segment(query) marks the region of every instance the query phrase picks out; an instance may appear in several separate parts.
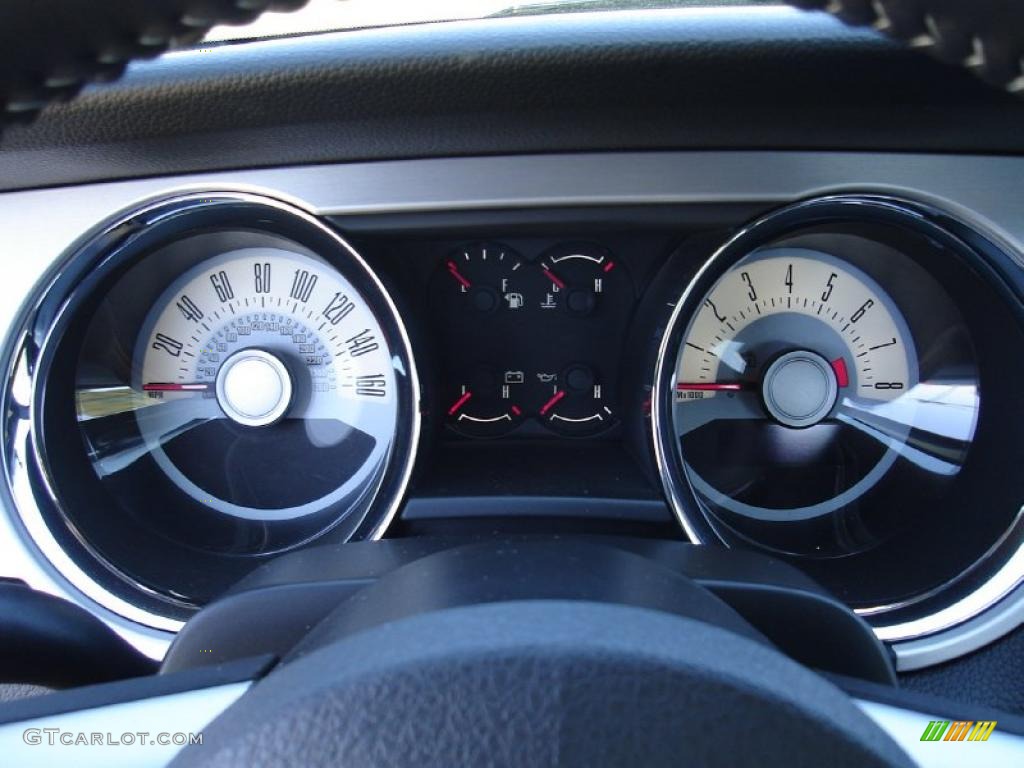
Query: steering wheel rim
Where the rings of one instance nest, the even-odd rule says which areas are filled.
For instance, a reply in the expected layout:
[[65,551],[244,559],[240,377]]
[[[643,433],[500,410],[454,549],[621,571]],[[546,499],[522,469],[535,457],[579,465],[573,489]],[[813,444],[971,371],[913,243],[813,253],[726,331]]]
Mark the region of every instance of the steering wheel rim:
[[907,756],[835,686],[766,645],[695,619],[622,604],[546,600],[487,603],[426,612],[332,640],[273,671],[206,728],[206,745],[186,748],[172,766],[294,765],[541,765],[756,766],[903,766],[912,764]]

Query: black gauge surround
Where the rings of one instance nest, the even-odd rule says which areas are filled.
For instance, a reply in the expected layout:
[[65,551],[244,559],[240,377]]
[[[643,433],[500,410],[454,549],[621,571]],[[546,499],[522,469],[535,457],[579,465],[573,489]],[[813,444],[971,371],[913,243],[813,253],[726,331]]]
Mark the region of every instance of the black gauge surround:
[[[792,205],[749,225],[716,252],[679,298],[659,348],[652,412],[655,455],[667,496],[689,536],[696,541],[766,551],[796,563],[869,618],[885,640],[926,634],[967,619],[1003,594],[1019,581],[1020,513],[1024,492],[1018,436],[1024,413],[1014,382],[1024,375],[1020,351],[1024,348],[1018,267],[1006,253],[971,228],[933,208],[878,196],[836,196]],[[829,287],[844,284],[844,302],[834,303]]]
[[[360,256],[334,231],[299,209],[272,199],[240,193],[214,192],[158,201],[104,229],[73,254],[39,306],[34,323],[41,343],[34,379],[33,468],[40,514],[53,538],[83,572],[110,593],[159,617],[184,617],[272,555],[307,543],[380,537],[396,512],[407,486],[419,439],[418,380],[407,336],[391,298]],[[281,381],[275,406],[248,418],[258,382]],[[174,426],[154,421],[148,414],[173,407],[185,409]]]

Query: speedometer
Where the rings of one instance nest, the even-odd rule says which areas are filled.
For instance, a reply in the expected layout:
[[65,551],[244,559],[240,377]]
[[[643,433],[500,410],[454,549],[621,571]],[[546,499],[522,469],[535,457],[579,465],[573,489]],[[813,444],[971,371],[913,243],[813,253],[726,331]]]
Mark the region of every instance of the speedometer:
[[323,545],[382,536],[405,495],[419,439],[419,388],[408,336],[389,293],[366,262],[326,223],[286,203],[244,193],[190,194],[155,203],[113,223],[78,252],[52,293],[55,310],[40,357],[33,413],[38,462],[46,473],[47,492],[40,504],[45,525],[63,540],[53,551],[71,552],[78,569],[94,582],[91,591],[119,611],[125,600],[147,612],[145,620],[161,627],[167,617],[184,617],[271,557],[316,541]]
[[229,252],[196,265],[165,291],[146,320],[137,345],[134,389],[159,407],[137,409],[136,417],[147,448],[163,471],[189,496],[220,512],[259,519],[277,519],[310,514],[345,497],[366,481],[387,453],[396,425],[395,379],[383,333],[366,302],[343,276],[319,259],[278,248],[250,248]]

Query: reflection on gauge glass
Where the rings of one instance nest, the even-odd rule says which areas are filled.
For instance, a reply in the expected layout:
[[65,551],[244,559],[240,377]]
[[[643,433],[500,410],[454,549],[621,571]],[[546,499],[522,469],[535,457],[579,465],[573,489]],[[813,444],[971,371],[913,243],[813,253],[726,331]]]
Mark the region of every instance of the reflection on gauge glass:
[[708,293],[685,334],[676,368],[674,423],[691,484],[709,507],[729,516],[781,523],[821,517],[850,507],[885,480],[899,459],[931,476],[948,477],[958,474],[977,423],[978,401],[976,386],[951,380],[923,379],[914,338],[900,309],[876,281],[854,265],[823,252],[802,248],[781,247],[758,250],[728,271]]
[[196,502],[224,514],[259,520],[290,519],[318,512],[369,487],[385,460],[396,428],[397,410],[394,375],[383,333],[367,304],[341,274],[311,256],[268,247],[241,249],[201,262],[168,287],[150,310],[136,344],[131,388],[79,392],[79,417],[89,434],[89,421],[129,412],[137,423],[140,439],[93,450],[95,471],[102,477],[116,475],[141,459],[152,460],[175,485]]

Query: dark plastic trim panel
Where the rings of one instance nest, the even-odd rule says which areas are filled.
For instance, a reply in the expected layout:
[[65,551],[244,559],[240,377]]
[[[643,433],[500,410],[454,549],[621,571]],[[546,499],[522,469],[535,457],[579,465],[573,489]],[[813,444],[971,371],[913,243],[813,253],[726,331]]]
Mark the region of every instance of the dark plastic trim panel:
[[852,29],[824,14],[771,6],[565,14],[418,25],[309,36],[183,51],[131,66],[120,82],[87,88],[74,101],[45,108],[33,124],[11,126],[0,140],[0,190],[217,170],[384,159],[556,152],[684,149],[866,150],[1020,154],[1024,149],[1024,102],[979,82],[966,71],[937,62],[867,30]]

